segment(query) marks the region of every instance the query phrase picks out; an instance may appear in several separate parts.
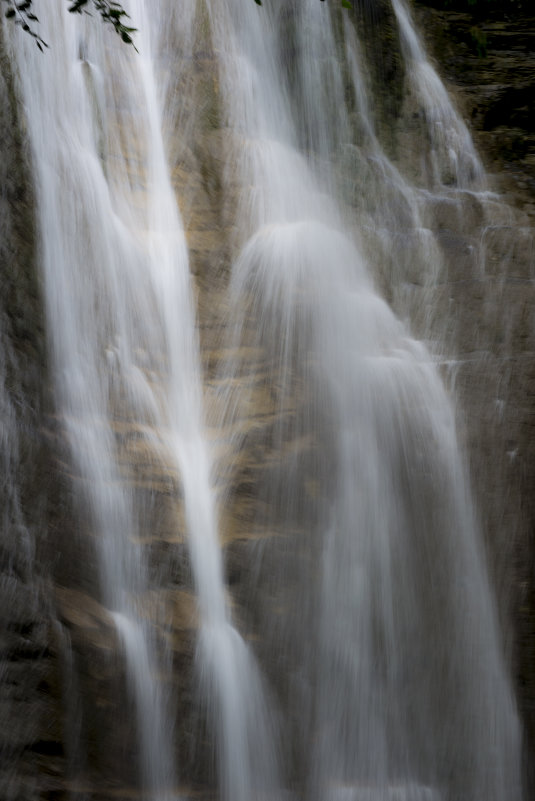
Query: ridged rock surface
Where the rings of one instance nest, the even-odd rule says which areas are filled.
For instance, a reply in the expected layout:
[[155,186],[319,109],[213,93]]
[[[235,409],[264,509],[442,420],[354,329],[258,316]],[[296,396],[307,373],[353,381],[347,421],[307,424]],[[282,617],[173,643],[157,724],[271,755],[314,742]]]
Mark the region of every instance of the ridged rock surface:
[[[473,287],[471,301],[462,288],[460,304],[468,320],[459,342],[459,351],[472,351],[471,342],[486,329],[477,365],[460,375],[474,478],[491,543],[503,542],[498,552],[491,550],[491,558],[498,569],[512,557],[509,570],[502,577],[502,597],[513,615],[515,669],[520,703],[526,723],[530,766],[535,763],[535,505],[535,339],[535,247],[533,237],[535,214],[535,121],[533,101],[535,94],[535,14],[528,3],[502,3],[494,11],[491,3],[461,10],[442,10],[432,3],[417,4],[417,19],[442,76],[469,125],[491,179],[491,185],[514,210],[509,221],[489,228],[484,234],[488,247],[483,293]],[[498,397],[501,402],[498,409],[492,407]]]

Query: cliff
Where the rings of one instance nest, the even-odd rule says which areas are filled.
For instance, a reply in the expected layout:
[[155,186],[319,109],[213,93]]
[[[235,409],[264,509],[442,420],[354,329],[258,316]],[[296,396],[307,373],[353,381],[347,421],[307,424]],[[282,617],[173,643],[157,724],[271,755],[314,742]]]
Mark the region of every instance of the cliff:
[[[488,559],[500,604],[505,650],[514,666],[519,704],[528,735],[526,766],[535,752],[535,500],[532,490],[535,479],[535,357],[534,294],[535,138],[530,100],[535,74],[535,18],[527,12],[495,10],[491,15],[419,3],[413,8],[434,62],[470,128],[489,174],[489,194],[459,187],[449,174],[440,188],[421,193],[417,214],[392,178],[390,195],[376,189],[384,179],[374,149],[346,147],[336,155],[336,187],[347,203],[349,226],[365,218],[361,243],[381,293],[414,333],[426,341],[440,362],[443,379],[459,403],[458,425],[468,458]],[[4,52],[0,104],[5,135],[0,145],[1,222],[0,269],[2,277],[3,415],[11,433],[3,434],[5,533],[3,544],[0,738],[2,797],[9,801],[47,799],[127,799],[138,793],[140,757],[124,655],[100,586],[97,531],[67,439],[67,424],[56,408],[45,332],[46,299],[37,263],[40,246],[27,128]],[[234,321],[227,294],[231,265],[239,249],[239,218],[246,194],[233,167],[243,157],[244,143],[225,117],[216,51],[204,16],[198,23],[191,53],[162,57],[161,72],[177,71],[174,95],[184,102],[170,151],[173,187],[182,212],[194,284],[209,436],[215,443],[226,591],[239,628],[263,664],[283,709],[300,695],[298,667],[311,657],[305,635],[295,638],[294,604],[304,575],[313,589],[320,578],[309,554],[320,546],[309,539],[320,513],[320,486],[332,487],[333,421],[306,396],[306,366],[296,363],[287,394],[275,342],[255,339],[258,310],[251,302],[237,355],[228,345]],[[209,798],[216,792],[214,749],[194,675],[198,619],[191,556],[187,546],[183,486],[177,467],[148,433],[124,388],[113,388],[112,427],[121,478],[148,535],[136,541],[147,569],[146,593],[138,601],[140,617],[154,628],[154,650],[163,654],[160,681],[177,733],[182,789],[187,796]],[[390,3],[360,4],[351,18],[361,34],[369,84],[375,88],[373,114],[381,145],[406,179],[424,186],[432,169],[422,156],[430,144],[424,113],[412,89]],[[148,182],[131,119],[118,115],[116,140],[136,155],[128,162],[128,179],[142,198]],[[280,20],[284,44],[280,56],[290,86],[298,83],[293,71],[298,49],[294,15],[289,10]],[[303,783],[307,760],[292,740],[302,723],[293,719],[284,743],[294,784]],[[229,427],[221,429],[222,407],[237,386],[246,398]],[[351,97],[348,129],[365,139],[369,135]],[[426,251],[413,225],[416,217],[437,243],[437,250]],[[165,367],[151,365],[151,383],[165,382]],[[303,619],[312,619],[315,600],[311,589]],[[284,642],[283,657],[269,652],[272,641]],[[370,232],[381,214],[385,230]],[[114,166],[121,155],[113,150],[107,160]],[[303,132],[303,151],[315,147]]]
[[[503,418],[497,423],[488,403],[489,397],[474,374],[467,382],[467,415],[475,482],[484,484],[480,477],[494,474],[490,484],[480,490],[484,494],[481,503],[490,531],[504,530],[512,546],[515,568],[505,581],[504,597],[512,600],[518,693],[527,725],[531,754],[535,736],[535,565],[534,514],[535,457],[533,396],[535,383],[533,343],[534,297],[532,284],[535,259],[532,230],[535,211],[535,121],[532,99],[535,95],[535,17],[528,4],[519,2],[467,3],[418,2],[416,9],[420,27],[440,72],[467,122],[490,176],[491,187],[518,212],[510,229],[489,233],[499,243],[497,253],[489,253],[490,291],[476,313],[481,326],[485,302],[495,305],[495,326],[485,357],[485,374],[495,374],[494,382],[501,387],[505,402]],[[502,551],[493,559],[503,561]],[[492,264],[500,265],[497,275]]]

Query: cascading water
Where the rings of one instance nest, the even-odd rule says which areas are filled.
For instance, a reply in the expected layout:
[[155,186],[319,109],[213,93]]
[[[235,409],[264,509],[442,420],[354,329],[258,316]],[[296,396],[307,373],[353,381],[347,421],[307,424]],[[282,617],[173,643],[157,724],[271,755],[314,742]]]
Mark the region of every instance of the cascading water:
[[[139,773],[148,798],[158,798],[174,784],[168,724],[165,719],[164,700],[152,674],[155,670],[152,635],[137,607],[147,589],[146,568],[134,540],[139,536],[133,492],[122,480],[112,421],[134,412],[138,421],[152,422],[160,404],[139,367],[139,349],[156,350],[160,364],[165,358],[166,323],[157,330],[145,312],[149,306],[158,315],[162,296],[189,311],[187,257],[172,196],[161,176],[163,156],[151,62],[147,54],[136,59],[121,51],[107,50],[99,27],[78,24],[58,1],[49,7],[55,21],[47,32],[50,58],[40,59],[41,54],[24,41],[17,49],[28,128],[33,150],[40,217],[42,266],[58,413],[64,425],[80,487],[81,506],[87,510],[95,538],[100,567],[101,595],[123,643],[132,692],[140,721],[141,756]],[[130,116],[133,137],[147,149],[146,163],[147,207],[136,213],[131,200],[129,153],[123,155],[118,139],[117,118],[121,113]],[[151,237],[157,242],[161,230],[153,225],[155,215],[163,229],[172,217],[172,234],[154,258]],[[117,71],[124,83],[111,86],[104,78],[106,70]],[[159,295],[157,282],[167,280],[166,271],[173,276]],[[150,53],[147,23],[143,44]],[[186,318],[182,336],[188,337],[189,326]],[[135,230],[147,231],[146,242]]]
[[[289,793],[320,801],[513,801],[520,799],[519,730],[463,463],[457,446],[454,413],[432,356],[394,315],[373,282],[396,304],[395,284],[432,281],[439,271],[440,249],[422,221],[426,194],[413,187],[382,146],[357,33],[345,12],[314,0],[274,0],[260,8],[250,0],[215,0],[129,4],[139,54],[126,47],[94,20],[69,16],[61,0],[51,0],[46,54],[9,33],[33,153],[43,280],[56,412],[66,435],[80,530],[98,554],[98,595],[125,661],[137,737],[143,798],[175,798],[186,758],[180,711],[175,722],[172,682],[157,679],[173,672],[164,571],[152,569],[144,545],[153,535],[151,470],[140,476],[123,441],[135,439],[152,469],[171,472],[177,544],[183,517],[197,611],[194,694],[200,701],[191,740],[209,742],[204,781],[209,788],[212,760],[217,766],[217,791],[225,801],[277,798]],[[214,439],[226,462],[218,466],[219,508],[204,418],[203,377],[186,235],[176,200],[168,154],[191,148],[207,102],[191,74],[205,59],[227,160],[215,185],[223,201],[232,265],[223,327],[214,326],[219,358],[211,415]],[[421,172],[435,193],[446,183],[462,188],[483,186],[482,169],[470,139],[426,57],[403,2],[391,0],[409,80],[429,128],[431,170]],[[246,574],[237,588],[226,587],[218,521],[239,503],[240,471],[245,471],[249,505],[239,569]]]
[[[297,560],[302,577],[296,579],[285,625],[272,622],[273,608],[265,610],[263,655],[275,651],[280,640],[290,642],[287,671],[300,679],[284,689],[286,727],[293,727],[292,746],[300,755],[299,780],[312,798],[445,799],[519,796],[517,723],[503,663],[462,463],[458,455],[452,409],[428,352],[412,341],[374,290],[357,244],[343,234],[342,216],[322,190],[336,185],[328,170],[329,157],[350,134],[340,73],[333,68],[339,51],[330,14],[321,4],[311,2],[292,5],[294,42],[298,57],[292,73],[281,80],[279,27],[289,27],[286,5],[274,4],[261,15],[237,2],[210,5],[218,49],[222,51],[222,86],[228,125],[243,138],[230,157],[244,188],[239,206],[238,256],[231,281],[232,314],[237,320],[234,345],[252,345],[269,364],[280,413],[269,437],[276,452],[295,440],[295,453],[267,472],[263,497],[269,510],[259,517],[259,529],[294,524],[299,509],[306,527],[299,537],[288,538],[282,556],[269,556],[274,547],[265,543],[258,571],[273,561]],[[321,457],[298,454],[303,438],[313,441]],[[398,3],[395,8],[405,40],[412,30]],[[449,104],[446,115],[456,131],[465,131]],[[361,126],[373,149],[373,123],[367,118]],[[452,137],[448,145],[452,158],[466,155]],[[263,576],[273,591],[283,592],[276,579]],[[309,163],[298,150],[303,140],[310,149]],[[431,71],[420,48],[417,55],[427,75]],[[397,174],[391,165],[383,174],[391,178]]]
[[400,38],[406,61],[410,82],[424,116],[431,143],[430,157],[431,161],[430,179],[435,182],[453,184],[462,188],[477,186],[483,182],[484,174],[483,168],[474,148],[468,129],[455,110],[439,77],[429,61],[412,23],[409,12],[403,0],[392,0],[392,6],[399,26]]
[[[149,589],[147,568],[135,539],[143,536],[138,498],[121,479],[120,455],[115,441],[114,420],[131,417],[139,425],[160,431],[161,442],[145,431],[149,443],[180,470],[193,573],[200,607],[199,666],[207,704],[222,746],[221,773],[230,798],[246,799],[260,782],[260,768],[250,775],[255,760],[243,760],[251,730],[261,730],[263,713],[252,657],[232,624],[225,596],[207,448],[202,436],[202,405],[198,350],[185,239],[164,156],[161,108],[166,89],[158,96],[151,48],[165,19],[173,18],[170,8],[148,13],[142,3],[132,4],[131,13],[140,26],[139,55],[106,48],[101,30],[90,23],[78,27],[58,2],[54,11],[62,23],[48,37],[52,56],[43,71],[39,53],[26,46],[20,71],[38,178],[45,286],[59,413],[63,416],[75,467],[79,471],[98,542],[103,603],[108,608],[125,652],[128,677],[137,710],[143,786],[150,797],[160,798],[174,786],[170,722],[166,720],[163,697],[153,675],[156,669],[153,636],[137,606]],[[161,391],[155,391],[146,368],[162,370]],[[119,140],[127,120],[129,141],[123,149]],[[133,177],[135,147],[142,166]],[[135,193],[145,189],[141,209],[137,208]],[[183,14],[181,35],[187,43],[187,19]],[[108,71],[117,78],[109,84],[104,77]]]

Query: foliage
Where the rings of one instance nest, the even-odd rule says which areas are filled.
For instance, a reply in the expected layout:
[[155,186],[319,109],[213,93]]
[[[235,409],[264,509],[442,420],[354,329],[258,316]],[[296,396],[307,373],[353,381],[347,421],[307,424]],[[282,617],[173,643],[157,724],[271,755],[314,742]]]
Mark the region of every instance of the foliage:
[[[91,0],[92,7],[100,14],[103,21],[112,25],[116,32],[126,44],[130,44],[136,49],[131,35],[137,30],[124,24],[128,15],[119,3],[112,0]],[[9,6],[5,13],[6,18],[11,19],[35,40],[38,48],[42,51],[47,44],[35,29],[35,25],[39,20],[32,10],[33,0],[23,0],[19,3],[12,0],[1,0]],[[71,4],[67,10],[72,13],[91,13],[88,9],[89,0],[70,0]]]
[[476,26],[472,26],[469,32],[475,49],[479,58],[485,58],[487,55],[487,37],[485,32]]
[[[137,29],[124,24],[123,20],[130,17],[119,3],[112,0],[91,0],[92,6],[100,15],[104,22],[111,24],[124,43],[131,44],[137,50],[133,42],[132,35]],[[23,0],[19,3],[14,0],[0,0],[8,5],[5,15],[7,19],[11,19],[35,40],[38,48],[42,51],[48,45],[32,26],[39,22],[38,17],[32,11],[33,0]],[[71,4],[68,10],[72,13],[90,13],[87,8],[90,0],[70,0]],[[352,8],[351,0],[340,0],[341,6],[348,9]],[[257,5],[262,6],[262,0],[255,0]]]

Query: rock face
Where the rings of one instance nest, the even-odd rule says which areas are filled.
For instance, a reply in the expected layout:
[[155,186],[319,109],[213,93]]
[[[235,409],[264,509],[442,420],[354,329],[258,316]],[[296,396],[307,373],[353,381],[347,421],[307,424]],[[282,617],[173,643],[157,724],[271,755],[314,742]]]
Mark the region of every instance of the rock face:
[[529,98],[534,95],[535,21],[531,9],[521,3],[512,2],[468,4],[451,2],[449,10],[440,9],[447,4],[428,2],[418,3],[419,16],[431,51],[440,64],[441,73],[456,94],[460,108],[470,124],[474,137],[495,184],[508,199],[531,215],[533,210],[535,144],[533,112]]
[[4,798],[37,797],[58,769],[58,760],[63,750],[60,720],[60,685],[55,630],[55,618],[46,568],[39,560],[39,544],[46,535],[47,465],[41,430],[44,404],[45,346],[43,332],[42,306],[35,257],[36,238],[27,148],[22,136],[18,107],[9,64],[1,46],[0,112],[3,132],[0,163],[0,268],[2,279],[2,304],[0,328],[1,464],[0,503],[2,510],[2,526],[0,596],[0,754],[0,792]]
[[[535,473],[534,400],[535,387],[534,264],[535,166],[532,110],[534,17],[484,18],[461,11],[444,11],[419,2],[415,10],[439,69],[466,117],[490,172],[491,188],[503,194],[486,198],[452,187],[450,196],[430,197],[421,210],[423,224],[437,236],[441,270],[430,278],[415,260],[402,205],[395,208],[400,273],[387,259],[375,258],[376,240],[365,243],[385,296],[418,335],[441,346],[444,376],[460,400],[459,426],[465,439],[484,533],[516,673],[518,696],[528,735],[527,752],[535,753],[535,595],[534,572]],[[73,474],[62,421],[53,415],[42,294],[36,267],[35,213],[29,158],[9,67],[1,51],[0,105],[5,135],[0,147],[0,270],[4,292],[0,330],[4,359],[1,368],[3,475],[4,531],[0,593],[3,622],[0,662],[0,739],[2,799],[127,799],[140,782],[129,772],[139,757],[117,634],[99,592],[93,531],[74,491],[81,478]],[[251,401],[221,447],[219,490],[225,501],[221,524],[227,584],[242,630],[253,636],[268,609],[275,608],[270,570],[284,570],[288,588],[280,607],[291,607],[294,574],[309,568],[288,552],[283,536],[259,575],[257,560],[273,530],[262,530],[262,508],[272,524],[274,507],[280,509],[281,524],[299,538],[314,520],[316,488],[308,476],[319,475],[318,451],[330,447],[306,430],[280,447],[281,415],[292,429],[300,387],[283,410],[275,389],[267,388],[267,367],[254,342],[240,354],[241,373],[231,379],[247,383]],[[207,36],[200,34],[197,48],[177,90],[204,103],[191,106],[188,124],[177,139],[172,182],[182,207],[196,288],[207,406],[215,420],[229,379],[221,378],[221,364],[237,355],[221,351],[220,332],[228,317],[225,296],[234,244],[233,222],[239,191],[227,166],[229,154],[241,146],[224,124],[219,95],[216,59]],[[208,738],[198,734],[202,717],[192,678],[197,616],[178,477],[151,446],[136,420],[124,413],[113,420],[124,482],[131,485],[154,534],[145,547],[151,576],[142,614],[155,623],[161,649],[171,654],[161,681],[177,704],[180,727],[181,772],[192,791],[208,796],[215,787]],[[366,49],[373,54],[370,81],[377,86],[377,122],[384,146],[403,168],[408,138],[421,134],[421,118],[407,88],[404,64],[390,4],[381,1],[372,12],[366,3],[356,9]],[[373,162],[354,180],[352,155],[340,167],[340,184],[356,214],[374,215],[373,192],[362,193],[361,186],[373,187]],[[304,509],[295,505],[283,476],[300,474]],[[280,670],[281,698],[295,691],[295,679]],[[267,493],[275,473],[280,477],[277,492]],[[252,589],[264,599],[254,607],[249,602]],[[292,64],[292,36],[283,57]],[[280,637],[289,637],[281,614]],[[274,674],[280,667],[264,655]],[[296,776],[302,755],[295,754]]]
[[[535,299],[533,284],[535,261],[533,226],[535,210],[535,136],[532,98],[535,93],[535,17],[531,8],[520,3],[447,4],[419,2],[415,10],[430,50],[471,129],[476,144],[490,174],[491,185],[512,208],[510,218],[484,229],[485,249],[484,287],[464,284],[456,301],[457,313],[471,322],[461,328],[459,352],[470,352],[476,336],[484,355],[461,371],[459,381],[465,409],[473,474],[491,543],[502,540],[512,567],[502,577],[502,596],[512,607],[516,671],[519,701],[526,722],[529,753],[533,754],[535,739],[535,599],[533,578],[535,569],[535,509],[533,491],[535,483],[535,459],[533,393],[535,377],[534,307]],[[492,554],[491,558],[496,564],[508,561],[503,551]]]

